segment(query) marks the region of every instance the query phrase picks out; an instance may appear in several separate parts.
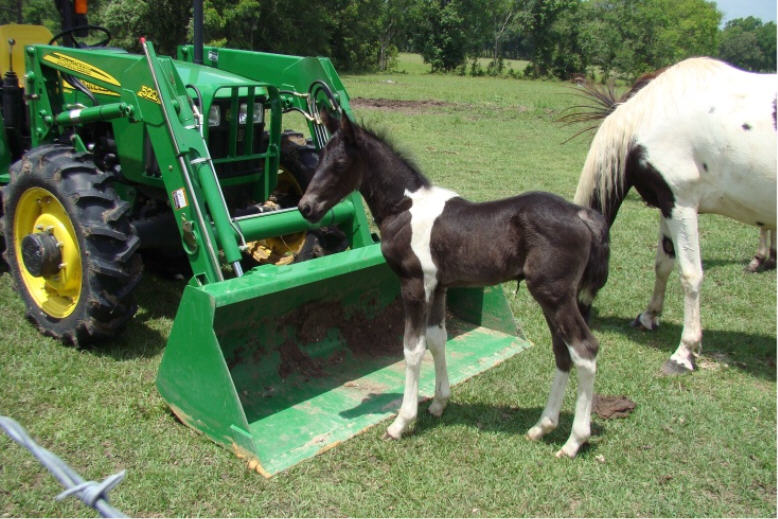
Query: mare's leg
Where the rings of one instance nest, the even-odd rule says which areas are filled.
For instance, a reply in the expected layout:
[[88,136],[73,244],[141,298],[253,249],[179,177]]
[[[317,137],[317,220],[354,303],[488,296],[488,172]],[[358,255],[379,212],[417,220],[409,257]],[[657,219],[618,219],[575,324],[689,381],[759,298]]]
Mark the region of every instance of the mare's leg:
[[659,316],[662,312],[667,282],[669,276],[673,269],[675,262],[675,250],[665,218],[660,216],[660,221],[659,238],[655,263],[655,283],[652,297],[646,310],[637,316],[632,325],[650,330],[655,330],[659,324]]
[[547,320],[549,326],[552,330],[552,341],[556,364],[556,368],[547,403],[538,422],[533,427],[529,429],[526,435],[530,440],[538,440],[557,427],[560,412],[566,388],[568,382],[571,365],[571,358],[566,346],[560,337],[553,332],[551,322]]
[[402,403],[398,415],[388,428],[385,436],[394,439],[400,439],[402,435],[416,418],[418,410],[418,387],[421,362],[426,350],[425,331],[427,320],[424,284],[422,278],[416,278],[409,280],[401,280],[401,294],[404,308],[405,326],[403,348],[406,367],[405,385]]
[[435,393],[432,402],[428,408],[429,413],[438,417],[442,415],[450,396],[450,389],[445,354],[445,350],[447,335],[445,324],[446,294],[446,289],[439,287],[434,294],[429,309],[426,336],[427,345],[432,354],[435,368]]
[[757,251],[749,264],[745,267],[745,271],[753,273],[775,268],[775,254],[774,231],[769,231],[763,227],[760,227],[759,243]]
[[667,225],[675,246],[680,274],[680,278],[684,294],[684,324],[680,344],[669,360],[664,364],[662,370],[667,374],[677,374],[691,371],[696,368],[694,358],[701,350],[702,334],[700,312],[700,290],[703,278],[703,274],[699,246],[697,212],[696,208],[676,206],[673,210],[671,219],[667,219]]
[[[574,419],[570,436],[561,449],[556,453],[556,457],[566,456],[571,458],[575,457],[580,447],[589,440],[591,432],[591,412],[594,393],[594,382],[596,371],[596,357],[599,346],[598,342],[591,333],[572,296],[568,299],[548,305],[549,301],[540,301],[553,335],[559,338],[564,349],[555,342],[554,349],[557,365],[557,371],[547,407],[537,425],[531,429],[529,435],[537,431],[536,427],[542,430],[553,421],[558,421],[558,415],[564,391],[563,383],[567,381],[564,367],[568,374],[571,361],[575,366],[578,378],[577,394]],[[549,410],[556,412],[556,417],[546,416],[546,411],[553,406],[557,407]]]

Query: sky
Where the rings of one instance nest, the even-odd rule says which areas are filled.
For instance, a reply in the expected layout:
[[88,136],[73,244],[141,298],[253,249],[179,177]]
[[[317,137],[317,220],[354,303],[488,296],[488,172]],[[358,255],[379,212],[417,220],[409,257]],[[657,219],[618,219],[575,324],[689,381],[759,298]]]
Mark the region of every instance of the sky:
[[729,20],[737,18],[743,18],[749,16],[760,18],[763,22],[776,21],[776,0],[715,0],[718,8],[724,14],[722,24]]

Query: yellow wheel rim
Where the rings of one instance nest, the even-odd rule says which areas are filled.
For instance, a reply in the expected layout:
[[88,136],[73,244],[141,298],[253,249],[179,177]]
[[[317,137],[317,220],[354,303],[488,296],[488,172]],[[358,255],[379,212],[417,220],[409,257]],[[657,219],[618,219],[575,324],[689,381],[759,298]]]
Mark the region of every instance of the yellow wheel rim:
[[[256,260],[261,263],[287,264],[293,261],[295,256],[303,247],[306,237],[306,232],[299,232],[276,237],[267,238],[249,243],[249,250]],[[302,198],[303,190],[292,174],[287,170],[283,168],[279,171],[275,193],[296,195]]]
[[[300,251],[305,241],[306,236],[306,232],[300,232],[277,237],[266,239],[273,249],[282,251],[286,250],[295,254]],[[278,192],[294,194],[302,197],[303,191],[300,185],[291,173],[285,169],[282,168],[278,176],[276,191]]]
[[[14,248],[21,279],[28,293],[38,307],[49,316],[56,318],[65,318],[73,312],[78,303],[82,287],[82,270],[80,250],[76,233],[68,213],[56,197],[45,188],[34,187],[24,191],[17,204],[14,216]],[[54,236],[60,248],[61,262],[58,272],[47,277],[35,277],[25,267],[22,256],[22,241],[26,235],[33,233],[49,233]]]

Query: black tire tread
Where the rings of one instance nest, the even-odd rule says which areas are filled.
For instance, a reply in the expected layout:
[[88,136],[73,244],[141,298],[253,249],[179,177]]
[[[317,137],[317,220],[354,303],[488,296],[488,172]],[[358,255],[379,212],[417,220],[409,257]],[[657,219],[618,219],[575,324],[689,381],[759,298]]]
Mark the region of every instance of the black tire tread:
[[26,304],[28,317],[42,333],[67,343],[82,345],[114,337],[135,313],[134,290],[141,279],[143,268],[138,250],[140,242],[127,217],[130,206],[119,197],[111,186],[111,175],[101,171],[93,164],[91,154],[74,151],[72,147],[56,144],[35,147],[10,167],[11,181],[3,190],[3,203],[6,210],[3,219],[4,231],[9,245],[13,243],[12,231],[15,202],[25,189],[35,186],[44,187],[53,193],[68,212],[76,232],[81,249],[82,273],[82,290],[80,300],[70,316],[59,319],[50,316],[41,310],[26,292],[12,248],[8,247],[4,254],[17,287]]

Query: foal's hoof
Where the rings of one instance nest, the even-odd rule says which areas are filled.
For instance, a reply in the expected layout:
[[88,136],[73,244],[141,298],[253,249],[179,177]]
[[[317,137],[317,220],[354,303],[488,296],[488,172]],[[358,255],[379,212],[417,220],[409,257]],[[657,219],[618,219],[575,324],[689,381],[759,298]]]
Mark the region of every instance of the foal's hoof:
[[577,450],[572,452],[572,453],[567,451],[563,448],[561,449],[555,453],[555,457],[559,459],[564,458],[574,459],[575,458],[577,454]]
[[525,434],[526,438],[531,441],[538,441],[547,433],[542,428],[536,425],[529,429]]
[[433,416],[440,418],[445,410],[446,404],[438,401],[433,401],[428,408],[428,412]]
[[669,376],[673,376],[682,375],[692,372],[696,367],[693,360],[691,363],[691,368],[683,364],[678,362],[673,359],[668,359],[663,365],[661,370],[663,375]]
[[401,438],[399,437],[395,437],[390,434],[388,430],[383,434],[382,439],[382,440],[387,441],[393,441],[398,440]]
[[644,330],[651,331],[658,329],[659,323],[657,317],[645,319],[644,317],[644,313],[640,313],[631,324],[632,327]]

